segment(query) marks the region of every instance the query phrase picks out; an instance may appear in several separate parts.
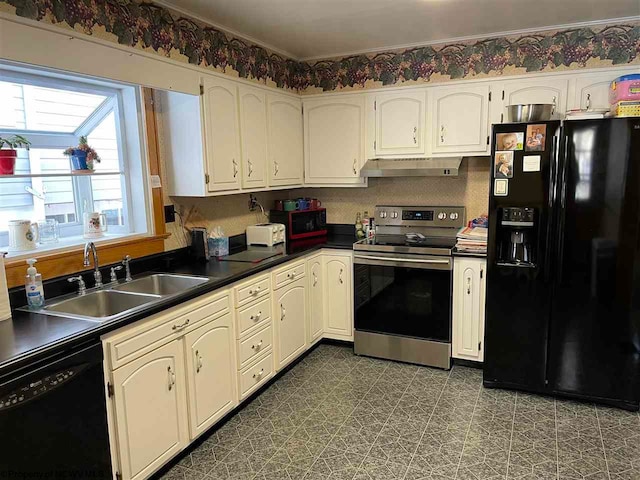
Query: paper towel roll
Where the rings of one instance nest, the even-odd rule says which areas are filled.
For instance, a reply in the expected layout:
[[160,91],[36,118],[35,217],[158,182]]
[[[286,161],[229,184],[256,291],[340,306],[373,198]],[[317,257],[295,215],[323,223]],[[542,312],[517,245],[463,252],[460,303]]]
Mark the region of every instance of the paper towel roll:
[[11,318],[11,312],[8,294],[8,290],[5,269],[4,264],[4,260],[5,252],[0,252],[0,321],[5,320]]

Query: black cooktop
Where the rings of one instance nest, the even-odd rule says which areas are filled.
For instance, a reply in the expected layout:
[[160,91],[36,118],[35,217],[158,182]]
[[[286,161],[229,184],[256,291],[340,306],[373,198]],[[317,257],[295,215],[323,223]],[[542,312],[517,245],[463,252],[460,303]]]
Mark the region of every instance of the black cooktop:
[[406,235],[394,234],[380,234],[371,239],[363,240],[358,243],[369,246],[393,246],[416,247],[425,247],[450,249],[454,247],[456,243],[456,237],[451,237],[423,236],[410,234]]

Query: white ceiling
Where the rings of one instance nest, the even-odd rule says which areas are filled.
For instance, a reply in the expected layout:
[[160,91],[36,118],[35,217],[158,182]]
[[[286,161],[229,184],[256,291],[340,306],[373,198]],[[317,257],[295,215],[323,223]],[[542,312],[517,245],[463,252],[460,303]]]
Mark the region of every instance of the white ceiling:
[[540,29],[545,27],[595,21],[640,15],[640,0],[163,0],[157,2],[175,7],[186,13],[191,13],[210,23],[295,58],[304,59],[336,56],[391,47],[402,46],[526,29]]

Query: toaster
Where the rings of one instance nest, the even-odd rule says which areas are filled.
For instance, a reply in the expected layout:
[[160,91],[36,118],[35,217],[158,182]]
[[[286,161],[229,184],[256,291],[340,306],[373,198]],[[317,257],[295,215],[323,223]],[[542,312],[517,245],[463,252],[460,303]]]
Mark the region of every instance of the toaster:
[[285,242],[285,228],[284,224],[274,223],[266,223],[249,226],[246,228],[246,239],[247,245],[273,246]]

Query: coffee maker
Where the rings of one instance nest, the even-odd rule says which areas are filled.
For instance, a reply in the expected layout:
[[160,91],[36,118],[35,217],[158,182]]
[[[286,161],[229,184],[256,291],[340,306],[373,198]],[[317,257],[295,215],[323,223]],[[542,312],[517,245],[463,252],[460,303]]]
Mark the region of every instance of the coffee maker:
[[537,238],[536,231],[536,209],[529,207],[503,207],[499,213],[498,234],[499,238],[498,261],[499,263],[516,265],[529,266],[535,265],[535,250],[533,244],[533,239]]

